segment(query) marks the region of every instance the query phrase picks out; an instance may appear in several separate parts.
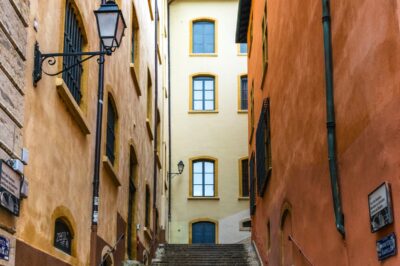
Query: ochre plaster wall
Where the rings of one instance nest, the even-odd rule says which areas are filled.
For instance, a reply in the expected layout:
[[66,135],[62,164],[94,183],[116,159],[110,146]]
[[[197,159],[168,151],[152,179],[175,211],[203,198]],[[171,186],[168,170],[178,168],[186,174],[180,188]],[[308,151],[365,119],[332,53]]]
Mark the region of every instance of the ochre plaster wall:
[[[30,189],[29,197],[22,202],[21,214],[16,223],[17,237],[20,241],[61,261],[74,265],[89,265],[91,223],[95,135],[96,129],[98,74],[98,65],[95,58],[84,64],[83,98],[80,108],[87,123],[90,134],[85,134],[67,109],[67,105],[62,101],[56,88],[56,77],[43,76],[35,89],[32,84],[33,48],[35,41],[39,42],[42,53],[59,52],[63,51],[63,34],[65,1],[31,0],[30,25],[28,32],[28,44],[27,55],[28,69],[26,73],[26,101],[24,135],[24,145],[30,150],[30,160],[25,173],[29,181]],[[149,70],[153,85],[155,77],[154,22],[151,18],[147,1],[135,0],[122,0],[118,2],[128,26],[121,45],[110,57],[106,56],[104,80],[104,95],[102,129],[99,220],[98,225],[98,238],[113,247],[117,239],[117,212],[127,223],[129,180],[129,159],[131,147],[134,147],[138,164],[136,180],[136,210],[134,221],[141,225],[138,235],[141,242],[149,249],[150,242],[145,237],[143,232],[144,218],[145,187],[148,183],[153,196],[153,167],[154,163],[153,142],[149,137],[146,125],[146,101],[147,71]],[[116,158],[113,173],[107,169],[103,159],[105,155],[106,138],[107,106],[109,94],[114,98],[118,115],[116,137]],[[100,1],[75,1],[81,15],[88,42],[85,51],[95,51],[99,49],[99,40],[93,10],[99,9]],[[54,217],[68,213],[74,234],[72,257],[67,255],[53,247]],[[139,97],[130,66],[131,50],[132,8],[135,4],[140,30],[140,57],[138,79],[141,95]],[[157,195],[157,208],[161,211],[165,212],[161,199],[161,195]],[[34,19],[39,23],[37,33],[33,28]],[[44,63],[44,67],[51,72],[51,67]],[[120,186],[116,185],[115,177],[119,180]],[[58,62],[53,70],[61,67]],[[160,109],[161,119],[165,115]],[[58,212],[60,205],[64,211]],[[159,106],[165,98],[161,97]],[[152,3],[154,15],[154,1]],[[159,82],[163,80],[160,75]],[[160,156],[165,157],[164,152]],[[159,178],[161,184],[163,179]]]
[[[292,235],[304,253],[314,265],[382,265],[377,259],[375,241],[392,232],[399,233],[399,209],[397,205],[400,186],[398,181],[400,140],[398,134],[400,128],[398,107],[400,103],[399,52],[399,35],[398,18],[394,2],[360,1],[331,1],[333,47],[334,95],[336,114],[338,166],[346,235],[344,240],[335,227],[327,151],[325,84],[321,1],[268,1],[268,47],[269,59],[266,79],[262,86],[262,43],[261,24],[265,0],[253,1],[253,40],[249,66],[249,86],[254,80],[255,104],[255,130],[258,122],[263,98],[270,97],[271,110],[272,174],[263,198],[257,197],[252,236],[256,243],[264,262],[268,265],[281,265],[281,217],[285,201],[290,204]],[[385,180],[391,184],[395,223],[380,232],[373,234],[370,230],[367,195]],[[297,265],[306,265],[303,257],[292,242],[293,258]],[[271,228],[271,248],[267,247],[267,224],[269,220]],[[397,265],[399,260],[397,255],[385,261],[383,265]],[[249,146],[249,155],[255,151],[255,136]]]

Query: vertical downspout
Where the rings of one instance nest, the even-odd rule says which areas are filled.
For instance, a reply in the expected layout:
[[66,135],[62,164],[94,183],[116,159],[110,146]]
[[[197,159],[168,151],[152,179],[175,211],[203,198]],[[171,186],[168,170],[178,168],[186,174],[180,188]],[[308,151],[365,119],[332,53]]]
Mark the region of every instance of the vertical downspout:
[[[157,149],[158,137],[157,133],[158,117],[157,106],[158,108],[158,61],[157,56],[158,32],[157,25],[159,17],[158,10],[158,0],[155,0],[155,18],[154,23],[155,33],[154,37],[155,42],[154,47],[154,56],[155,54],[154,61],[155,88],[154,111],[154,140],[153,144],[154,150],[154,163],[153,168],[154,166],[153,185],[153,230],[154,228],[153,237],[153,243],[157,243],[156,235],[157,227],[156,214],[157,186],[157,172],[158,168],[157,163]],[[153,245],[154,252],[155,251],[155,246]]]
[[331,28],[330,5],[330,0],[322,0],[323,15],[322,20],[323,24],[324,44],[325,66],[326,90],[327,121],[327,131],[328,153],[330,173],[332,194],[334,207],[336,228],[341,233],[343,237],[345,236],[344,217],[342,210],[340,195],[340,189],[338,181],[338,174],[336,158],[336,143],[335,126],[334,103],[334,98],[333,71],[332,48]]
[[[103,107],[104,89],[104,63],[105,59],[104,55],[100,55],[98,61],[99,65],[98,84],[98,99],[97,108],[96,125],[95,148],[94,172],[93,181],[92,211],[91,234],[90,261],[90,265],[94,266],[96,263],[97,232],[98,218],[99,194],[100,172],[100,160],[101,148],[102,126]],[[100,40],[100,51],[104,51],[104,48]],[[101,4],[105,4],[106,0],[100,0]]]

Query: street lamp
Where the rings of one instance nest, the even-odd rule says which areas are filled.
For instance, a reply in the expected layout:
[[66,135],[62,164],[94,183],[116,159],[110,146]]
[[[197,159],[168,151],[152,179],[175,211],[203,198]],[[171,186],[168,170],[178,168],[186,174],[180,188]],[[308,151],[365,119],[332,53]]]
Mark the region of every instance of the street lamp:
[[168,173],[169,178],[172,178],[173,176],[182,174],[182,173],[184,169],[184,164],[182,160],[180,160],[177,165],[178,167],[178,172],[176,173]]
[[[86,61],[95,56],[106,55],[110,56],[120,45],[126,26],[126,24],[121,11],[113,0],[110,0],[106,3],[101,5],[98,10],[94,11],[96,18],[99,37],[104,48],[104,50],[89,52],[58,53],[42,53],[39,49],[39,44],[35,42],[33,78],[33,83],[35,87],[42,76],[42,72],[49,76],[55,76],[64,72]],[[56,57],[76,57],[75,63],[64,68],[60,71],[56,73],[48,73],[42,70],[43,61],[47,61],[48,65],[54,65],[56,62]],[[98,64],[103,64],[102,60],[98,60]],[[86,58],[80,59],[81,56],[87,56]]]

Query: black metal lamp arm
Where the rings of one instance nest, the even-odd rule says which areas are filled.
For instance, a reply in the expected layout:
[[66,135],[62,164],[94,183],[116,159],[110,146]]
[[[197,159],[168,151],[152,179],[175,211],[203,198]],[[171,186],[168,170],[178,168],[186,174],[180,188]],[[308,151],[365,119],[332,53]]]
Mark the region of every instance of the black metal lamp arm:
[[[43,54],[39,49],[39,45],[36,41],[35,45],[34,58],[33,83],[35,87],[41,78],[43,73],[49,76],[55,76],[60,74],[88,60],[96,56],[105,55],[112,55],[112,50],[99,51],[91,52],[64,53],[49,53]],[[49,65],[53,66],[57,61],[56,57],[76,57],[76,61],[77,62],[55,73],[49,73],[43,70],[42,65],[46,60]],[[97,60],[99,64],[103,64],[105,60],[101,60],[98,58]],[[82,59],[77,58],[82,56],[88,56]]]

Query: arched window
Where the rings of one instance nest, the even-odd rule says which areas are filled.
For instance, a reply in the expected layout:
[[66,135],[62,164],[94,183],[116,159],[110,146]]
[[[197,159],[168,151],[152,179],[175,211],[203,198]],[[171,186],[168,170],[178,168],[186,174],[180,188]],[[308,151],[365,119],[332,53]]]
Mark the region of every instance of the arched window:
[[191,110],[196,111],[216,111],[216,86],[215,77],[211,75],[197,75],[192,77],[191,106]]
[[192,159],[190,163],[191,171],[190,176],[191,174],[190,182],[191,187],[191,191],[190,196],[195,197],[217,197],[217,160],[210,157],[204,157],[200,158]]
[[71,255],[72,247],[73,234],[70,229],[70,228],[64,218],[57,218],[55,222],[54,238],[54,242],[53,245],[58,249],[70,255]]
[[108,101],[107,122],[107,129],[106,150],[106,154],[111,163],[114,165],[115,159],[116,133],[116,128],[117,114],[114,101],[113,100],[110,94],[108,97]]
[[200,19],[192,22],[192,28],[191,53],[196,54],[212,54],[216,52],[216,44],[215,40],[216,32],[215,21],[208,19]]

